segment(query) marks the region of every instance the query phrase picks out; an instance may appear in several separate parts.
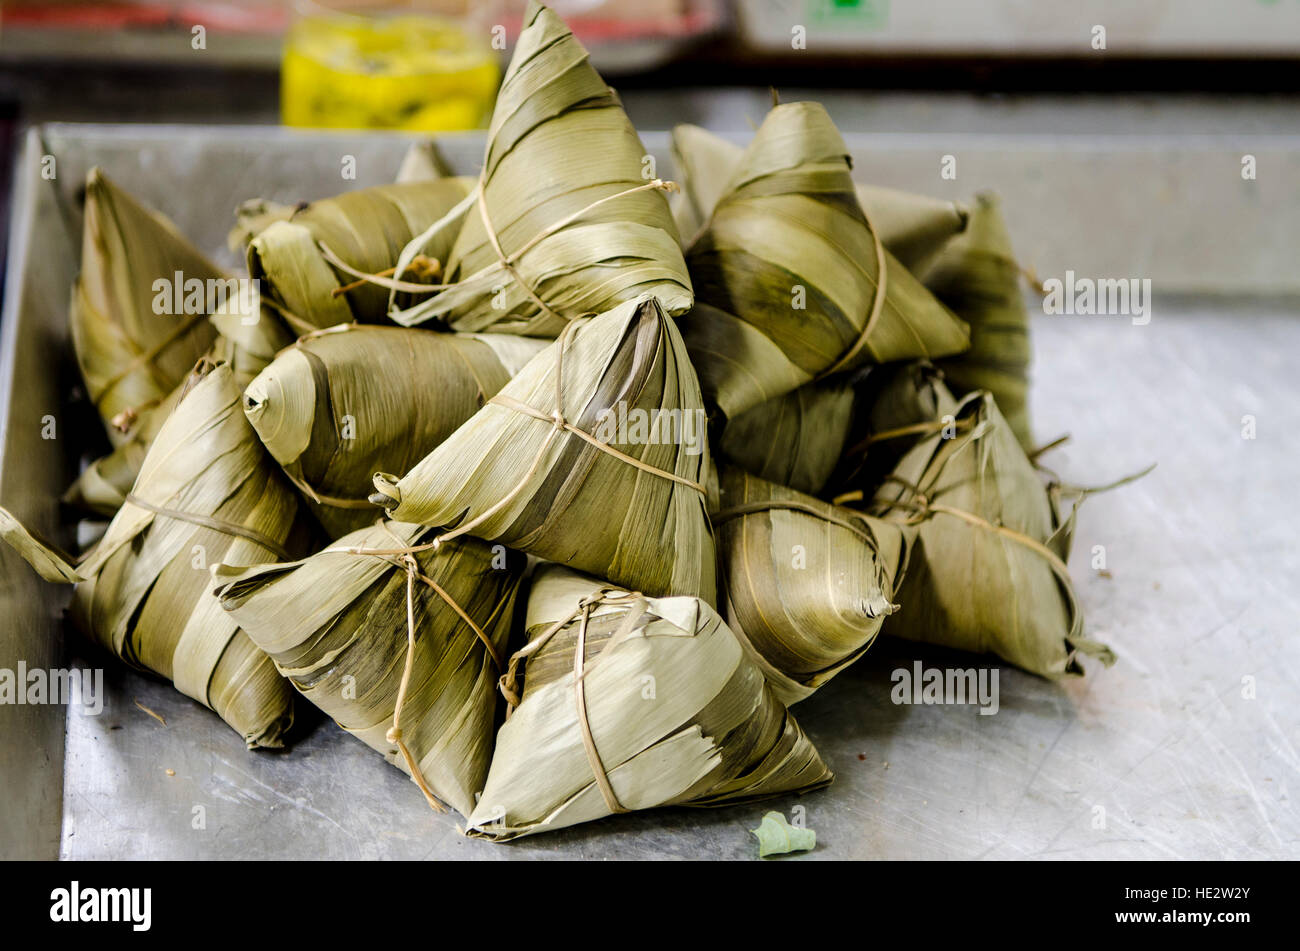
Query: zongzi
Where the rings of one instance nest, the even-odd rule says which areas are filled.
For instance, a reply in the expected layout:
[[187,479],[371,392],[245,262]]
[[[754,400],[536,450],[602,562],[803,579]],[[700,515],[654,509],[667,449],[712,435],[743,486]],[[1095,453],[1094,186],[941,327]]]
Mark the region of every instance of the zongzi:
[[[691,286],[665,192],[670,186],[655,176],[652,161],[616,96],[588,61],[588,53],[554,12],[532,0],[499,93],[489,130],[483,171],[471,210],[453,248],[445,271],[452,283],[438,295],[394,316],[406,325],[437,319],[459,331],[497,331],[555,338],[569,319],[604,311],[648,293],[657,296],[669,314],[681,314],[692,304]],[[406,252],[429,254],[422,236]]]
[[1066,563],[1075,513],[1062,517],[1059,493],[1045,485],[990,395],[976,392],[962,400],[955,413],[959,426],[950,434],[937,431],[910,450],[875,496],[871,511],[883,518],[917,524],[919,547],[898,596],[907,609],[887,621],[884,633],[979,653],[991,653],[1026,670],[1051,678],[1084,674],[1079,657],[1090,654],[1109,666],[1116,658],[1107,646],[1084,637],[1083,619]]
[[314,513],[334,538],[373,522],[380,513],[368,499],[375,471],[406,472],[473,415],[546,343],[510,335],[461,335],[406,328],[349,324],[307,336],[280,354],[245,390],[244,410],[267,448],[312,503]]
[[528,644],[512,656],[501,686],[513,711],[500,729],[484,791],[468,821],[467,834],[501,840],[561,828],[617,813],[672,804],[717,805],[810,790],[829,783],[833,776],[791,714],[780,703],[719,615],[697,597],[651,598],[609,586],[554,565],[542,565],[536,573],[527,608]]
[[110,441],[116,446],[126,441],[131,420],[168,397],[212,343],[216,332],[206,317],[224,304],[234,283],[186,240],[164,216],[145,207],[114,183],[98,168],[91,169],[86,184],[81,271],[71,296],[70,327],[77,360],[90,397],[107,426]]
[[374,501],[387,507],[394,520],[448,528],[453,535],[468,533],[597,575],[655,596],[692,595],[713,603],[716,593],[713,538],[707,521],[704,486],[709,458],[701,395],[680,335],[655,297],[623,304],[598,317],[575,321],[470,419],[402,477],[376,473]]
[[385,319],[391,288],[407,288],[419,292],[439,278],[456,231],[450,228],[427,245],[422,256],[397,273],[396,265],[403,246],[434,223],[463,214],[470,181],[457,177],[425,182],[376,186],[299,206],[287,219],[275,220],[247,245],[248,276],[259,281],[263,303],[297,335],[347,322],[376,322]]
[[899,609],[892,600],[907,568],[914,528],[832,505],[729,467],[721,472],[721,511],[713,515],[722,569],[721,587],[726,621],[770,682],[778,698],[788,705],[805,698],[864,653],[873,642],[885,619]]
[[292,720],[293,689],[211,595],[208,566],[220,561],[246,565],[291,558],[305,547],[308,540],[301,527],[296,493],[264,450],[241,412],[240,394],[228,367],[203,365],[195,373],[195,382],[162,426],[144,460],[137,481],[100,541],[81,559],[70,559],[36,539],[0,508],[0,537],[20,552],[46,580],[76,583],[71,613],[79,627],[129,665],[172,681],[179,691],[213,709],[253,747],[278,747]]
[[[121,506],[135,481],[152,442],[190,383],[186,381],[180,384],[158,403],[143,410],[133,421],[125,440],[106,455],[90,463],[63,496],[65,503],[111,518]],[[267,364],[219,333],[205,358],[208,362],[229,364],[235,385],[241,389]]]
[[[708,405],[728,418],[799,384],[869,364],[961,352],[969,343],[966,327],[889,253],[858,202],[850,176],[848,149],[821,105],[809,101],[775,106],[756,133],[705,228],[686,253],[698,300],[712,306],[683,317],[682,329],[696,364],[726,361],[712,373],[700,377]],[[733,348],[739,332],[733,320],[768,339],[768,347],[751,346],[747,355],[762,362],[742,363]]]
[[938,362],[951,388],[958,397],[978,389],[990,392],[1027,453],[1033,449],[1027,404],[1028,366],[1032,356],[1029,335],[1029,314],[1021,289],[1021,270],[1014,255],[997,196],[987,193],[976,196],[967,233],[949,244],[925,279],[926,287],[970,325],[971,347],[967,352]]
[[518,554],[470,537],[432,545],[436,532],[400,523],[380,523],[351,533],[329,548],[302,561],[243,568],[219,566],[214,570],[221,604],[305,697],[412,777],[428,795],[468,816],[486,777],[500,700],[496,684],[504,669],[515,599],[526,560]]
[[[905,268],[917,275],[921,275],[947,242],[966,227],[968,212],[954,202],[878,186],[858,183],[854,186],[859,202],[884,245]],[[720,136],[690,124],[680,124],[672,130],[672,151],[681,181],[681,191],[673,196],[672,202],[680,233],[688,240],[705,226],[743,156],[744,148]]]

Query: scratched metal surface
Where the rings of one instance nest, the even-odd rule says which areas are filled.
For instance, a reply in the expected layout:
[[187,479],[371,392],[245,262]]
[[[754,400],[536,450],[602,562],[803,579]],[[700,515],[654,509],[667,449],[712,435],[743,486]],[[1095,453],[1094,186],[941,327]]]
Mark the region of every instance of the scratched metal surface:
[[[1073,481],[1098,485],[1157,460],[1160,468],[1140,483],[1088,501],[1081,514],[1072,567],[1092,631],[1120,653],[1119,665],[1061,686],[1000,667],[1000,710],[981,717],[975,707],[903,706],[890,702],[891,672],[920,658],[928,665],[982,666],[980,658],[926,651],[887,639],[795,712],[838,775],[828,790],[760,805],[708,811],[675,809],[624,816],[503,846],[463,838],[454,817],[430,814],[417,789],[382,759],[320,717],[310,718],[290,751],[247,753],[234,733],[195,703],[80,646],[78,662],[106,668],[107,700],[101,716],[67,711],[60,854],[63,858],[748,858],[755,853],[751,830],[766,809],[803,806],[820,843],[814,852],[788,860],[883,858],[1268,858],[1300,855],[1300,823],[1291,794],[1300,773],[1296,619],[1300,614],[1300,518],[1288,495],[1300,476],[1300,389],[1292,364],[1300,349],[1300,308],[1163,300],[1156,288],[1155,317],[1143,328],[1120,318],[1037,318],[1033,413],[1040,438],[1071,431],[1074,440],[1048,461]],[[194,137],[152,141],[75,129],[51,132],[76,174],[98,159],[152,201],[175,207],[168,181],[213,154],[215,142]],[[204,208],[225,192],[295,198],[282,162],[253,159],[256,147],[225,145],[223,161],[209,168]],[[312,157],[299,148],[300,168],[315,168],[311,194],[327,194],[339,150],[324,136]],[[366,145],[359,184],[390,174],[400,147]],[[206,248],[217,249],[227,222],[213,218],[181,221]],[[1094,545],[1105,545],[1109,578],[1089,568]],[[1242,439],[1242,416],[1256,419],[1257,439]]]

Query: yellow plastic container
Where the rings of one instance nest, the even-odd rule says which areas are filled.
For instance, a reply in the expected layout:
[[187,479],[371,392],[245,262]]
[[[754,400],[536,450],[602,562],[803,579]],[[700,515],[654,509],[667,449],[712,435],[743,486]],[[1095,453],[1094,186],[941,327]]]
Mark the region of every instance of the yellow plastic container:
[[283,51],[281,85],[282,122],[297,127],[440,131],[479,128],[486,124],[500,79],[499,55],[492,48],[486,26],[480,33],[453,20],[402,11],[397,3],[393,12],[356,14],[328,10],[311,3],[309,12],[298,17],[287,32]]

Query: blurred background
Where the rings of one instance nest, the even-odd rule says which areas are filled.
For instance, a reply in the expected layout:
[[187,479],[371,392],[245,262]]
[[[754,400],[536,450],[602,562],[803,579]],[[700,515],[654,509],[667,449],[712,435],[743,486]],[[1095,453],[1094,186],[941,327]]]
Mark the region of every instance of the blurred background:
[[[936,93],[1295,93],[1300,86],[1300,4],[1289,0],[689,0],[556,0],[551,5],[569,21],[602,71],[629,93],[629,108],[638,124],[705,119],[745,126],[733,99],[694,93],[774,85],[883,92],[924,90]],[[525,5],[524,0],[113,0],[6,0],[0,4],[0,96],[9,108],[42,119],[305,122],[321,88],[348,78],[358,98],[394,77],[423,77],[431,101],[457,90],[473,97],[490,85],[491,64],[504,64]],[[364,110],[333,117],[333,122],[389,119],[392,124],[433,129],[474,121],[472,110],[411,108],[387,117]],[[644,93],[691,92],[671,107]],[[930,115],[930,121],[959,121],[954,117]]]
[[[784,99],[820,98],[844,132],[891,137],[883,145],[925,156],[997,137],[1001,145],[984,149],[988,167],[1023,181],[1043,168],[1007,167],[1000,157],[1048,139],[1063,159],[1047,171],[1054,196],[1102,152],[1141,151],[1147,177],[1169,178],[1167,203],[1194,204],[1207,176],[1236,171],[1237,155],[1264,153],[1260,167],[1274,173],[1299,169],[1300,3],[1295,0],[583,0],[554,0],[643,130],[666,129],[681,121],[743,134],[762,118],[776,86]],[[47,121],[227,123],[439,131],[483,126],[522,17],[525,0],[346,0],[342,2],[227,0],[5,0],[0,5],[0,194],[8,201],[12,161],[21,128]],[[1272,255],[1226,262],[1214,248],[1181,248],[1183,276],[1143,263],[1170,287],[1204,292],[1196,277],[1217,268],[1210,289],[1300,291],[1290,260],[1289,231],[1256,243],[1273,247]],[[1275,180],[1272,191],[1222,194],[1215,210],[1237,232],[1255,224],[1230,219],[1269,207],[1300,219],[1300,192]],[[906,161],[881,168],[882,183],[959,197],[997,181],[961,187],[940,181],[930,165],[924,178],[896,172]],[[1088,187],[1122,190],[1133,183],[1108,170],[1088,179]],[[1161,207],[1147,203],[1136,210],[1140,220]]]

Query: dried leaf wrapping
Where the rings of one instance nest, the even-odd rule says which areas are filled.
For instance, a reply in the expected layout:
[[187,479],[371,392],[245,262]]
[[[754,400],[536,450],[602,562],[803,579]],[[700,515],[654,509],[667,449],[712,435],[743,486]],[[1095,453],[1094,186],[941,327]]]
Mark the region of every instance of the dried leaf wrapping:
[[[713,542],[701,489],[709,457],[700,392],[680,335],[655,298],[627,303],[597,317],[580,321],[535,358],[481,410],[401,478],[383,473],[375,475],[376,501],[386,506],[395,520],[462,530],[654,595],[687,594],[713,602],[716,592]],[[559,409],[566,426],[558,429],[553,414]]]
[[[261,282],[260,290],[272,322],[283,319],[294,335],[349,322],[376,322],[384,319],[388,308],[390,288],[356,275],[381,275],[396,266],[401,249],[414,237],[458,208],[470,191],[471,181],[461,178],[447,178],[434,181],[377,186],[346,193],[296,208],[290,218],[274,221],[247,245],[248,275]],[[424,258],[444,266],[456,231],[450,228],[425,248]],[[401,281],[429,285],[442,271],[402,271]],[[344,286],[350,288],[337,296],[333,291]],[[327,251],[349,270],[330,260]]]
[[414,143],[409,147],[404,155],[395,178],[395,183],[400,184],[434,181],[453,176],[450,168],[433,139]]
[[245,252],[250,241],[276,221],[288,221],[299,207],[294,204],[286,204],[262,198],[252,198],[244,201],[236,208],[234,225],[227,235],[227,248],[233,252]]
[[334,538],[374,522],[381,512],[368,500],[375,471],[406,472],[479,410],[546,343],[512,336],[447,334],[398,327],[348,325],[306,337],[281,353],[245,390],[244,410],[264,444],[308,498],[317,517]]
[[1027,405],[1028,369],[1032,354],[1029,332],[1029,314],[1021,289],[1021,269],[1015,258],[997,197],[987,193],[976,196],[967,232],[947,247],[925,279],[926,286],[970,325],[971,347],[967,352],[938,362],[954,393],[959,397],[975,390],[990,391],[1026,452],[1034,448]]
[[[187,380],[181,383],[158,403],[143,410],[131,426],[125,440],[104,456],[90,463],[61,499],[66,503],[111,518],[121,506],[137,477],[146,454],[158,432],[191,382]],[[235,385],[242,390],[265,365],[265,361],[248,353],[219,333],[204,359],[212,363],[228,363]]]
[[655,181],[647,152],[614,93],[587,60],[589,55],[557,15],[533,0],[525,14],[521,33],[499,92],[489,131],[481,183],[482,203],[468,213],[445,269],[454,286],[395,317],[406,325],[437,319],[459,331],[490,331],[556,337],[568,319],[604,311],[648,293],[658,297],[669,314],[680,314],[691,306],[691,285],[668,203]]
[[885,620],[899,608],[892,602],[907,565],[915,529],[832,505],[730,468],[721,472],[721,512],[714,516],[721,562],[724,615],[728,624],[768,679],[779,700],[789,705],[805,698],[869,649]]
[[695,364],[718,366],[700,377],[707,403],[728,417],[813,379],[873,363],[961,352],[969,345],[965,325],[933,297],[881,244],[861,210],[849,175],[848,149],[819,103],[803,102],[775,106],[758,130],[705,229],[688,249],[687,259],[698,300],[711,307],[695,309],[681,324]]
[[926,360],[879,367],[855,384],[855,410],[848,445],[827,485],[837,494],[856,490],[869,498],[909,450],[923,439],[947,426],[950,432],[955,432],[955,412],[957,403],[943,381],[943,374]]
[[670,202],[679,233],[686,244],[704,227],[742,157],[745,148],[732,141],[693,124],[683,123],[673,127],[670,137],[670,149],[680,190],[671,196]]
[[46,580],[76,583],[71,614],[81,629],[128,664],[172,681],[178,690],[213,709],[252,746],[276,747],[292,721],[292,691],[268,659],[222,609],[210,591],[209,565],[219,562],[248,565],[290,557],[305,548],[306,536],[299,530],[297,495],[262,448],[241,412],[239,392],[228,367],[218,365],[195,383],[163,425],[144,460],[134,488],[98,544],[76,563],[38,541],[0,509],[0,536],[16,548]]
[[138,414],[166,398],[213,342],[215,330],[207,320],[210,281],[220,281],[222,290],[228,277],[188,242],[163,215],[146,208],[115,184],[97,167],[87,177],[81,270],[73,290],[70,315],[70,329],[77,360],[90,397],[107,426],[110,441],[116,446],[129,438],[112,422],[123,414]]
[[950,201],[870,184],[856,183],[855,192],[872,225],[878,229],[884,246],[912,275],[923,275],[952,240],[967,230],[970,212],[962,205]]
[[[614,813],[674,804],[717,805],[812,789],[830,782],[832,775],[794,718],[777,699],[718,614],[699,598],[651,598],[606,588],[600,582],[549,564],[539,567],[529,599],[527,623],[530,644],[512,658],[512,673],[524,677],[518,706],[500,729],[486,786],[468,822],[468,834],[502,840],[591,821]],[[591,603],[590,617],[583,623],[581,603]],[[574,671],[581,658],[582,678]]]
[[185,385],[183,382],[159,402],[142,412],[126,440],[105,455],[91,462],[82,472],[61,498],[64,503],[111,518],[120,508],[135,482],[149,448],[161,427],[175,407]]
[[851,429],[855,400],[854,386],[844,382],[829,380],[821,383],[809,384],[744,411],[728,422],[718,441],[719,456],[759,477],[812,495],[821,491],[839,462]]
[[[302,203],[288,204],[261,198],[251,198],[241,203],[236,210],[236,223],[228,234],[227,245],[232,252],[245,251],[249,242],[276,221],[287,221],[301,210]],[[411,144],[404,155],[394,180],[398,185],[429,182],[454,177],[434,142],[430,140]]]
[[885,633],[979,653],[991,653],[1026,670],[1051,678],[1083,674],[1080,655],[1093,655],[1109,666],[1116,659],[1108,647],[1083,636],[1083,617],[1065,564],[1073,528],[1074,512],[1062,517],[1059,492],[1044,485],[990,395],[978,392],[965,398],[956,409],[958,428],[951,439],[938,431],[910,450],[875,497],[872,509],[883,518],[917,522],[919,547],[897,598],[907,608],[886,622]]
[[[857,183],[854,187],[859,201],[886,248],[913,274],[921,275],[950,239],[965,230],[968,214],[965,208],[953,202],[879,186]],[[744,148],[720,136],[690,124],[680,124],[672,130],[671,147],[682,189],[671,199],[680,234],[688,240],[706,225],[744,153]]]
[[[408,648],[407,575],[398,557],[351,553],[345,549],[389,550],[428,543],[434,533],[416,526],[392,523],[359,529],[324,551],[302,561],[243,569],[221,566],[214,570],[221,604],[305,697],[403,771],[410,770],[389,737]],[[421,579],[412,586],[416,639],[410,682],[401,709],[402,736],[435,796],[467,816],[486,777],[499,705],[497,657],[506,656],[515,599],[526,561],[520,555],[471,537],[413,553],[421,575],[435,583],[470,617],[492,645],[492,651],[443,596]]]

